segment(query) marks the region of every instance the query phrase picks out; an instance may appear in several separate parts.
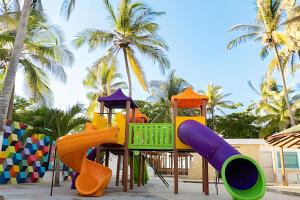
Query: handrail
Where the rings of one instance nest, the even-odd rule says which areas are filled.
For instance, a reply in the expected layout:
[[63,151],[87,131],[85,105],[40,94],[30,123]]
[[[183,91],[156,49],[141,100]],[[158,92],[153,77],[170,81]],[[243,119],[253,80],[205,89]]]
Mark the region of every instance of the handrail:
[[129,128],[129,146],[128,144],[129,149],[133,149],[162,150],[170,150],[174,148],[174,131],[173,124],[169,123],[130,123]]

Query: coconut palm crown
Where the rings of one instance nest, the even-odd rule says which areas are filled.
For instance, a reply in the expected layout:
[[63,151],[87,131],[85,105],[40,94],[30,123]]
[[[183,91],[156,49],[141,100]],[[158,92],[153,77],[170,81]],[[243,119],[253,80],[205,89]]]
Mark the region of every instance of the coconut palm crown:
[[[258,125],[259,124],[263,126],[260,132],[260,137],[266,137],[276,132],[282,131],[286,128],[290,127],[290,120],[285,101],[283,92],[278,85],[278,90],[274,90],[270,89],[265,92],[265,101],[260,101],[255,104],[255,113],[260,116],[257,120]],[[291,105],[292,110],[295,114],[295,118],[297,122],[299,122],[300,106],[300,101],[299,94],[293,94],[296,92],[290,88],[288,90],[289,95],[292,98],[288,101]]]
[[234,103],[233,101],[227,100],[226,99],[227,97],[231,95],[231,93],[227,93],[225,94],[223,93],[223,89],[221,86],[215,85],[212,83],[210,83],[207,88],[207,91],[202,90],[198,91],[202,94],[203,94],[208,97],[208,101],[207,106],[208,111],[211,116],[213,128],[215,129],[215,114],[216,110],[222,113],[222,114],[226,114],[225,113],[223,110],[224,108],[231,109],[235,109],[243,105],[240,103]]
[[98,100],[99,96],[107,96],[114,92],[120,88],[127,88],[127,84],[119,79],[123,77],[118,71],[117,62],[115,58],[111,59],[110,55],[107,57],[101,57],[104,59],[97,60],[91,67],[87,69],[88,73],[85,78],[83,82],[84,87],[90,90],[87,94],[87,98],[89,99],[90,103],[87,109],[88,116],[92,116],[93,113],[99,105]]
[[173,112],[171,102],[171,97],[178,94],[188,87],[192,87],[191,86],[187,81],[182,78],[178,77],[175,73],[177,71],[173,70],[168,74],[166,81],[157,80],[153,80],[150,82],[150,86],[151,94],[147,99],[156,102],[158,102],[161,106],[163,110],[163,112],[158,113],[158,114],[153,120],[153,122],[170,122],[173,120],[172,115],[173,117]]
[[297,15],[294,19],[284,20],[286,15],[285,8],[288,2],[287,0],[257,0],[256,4],[257,8],[257,14],[256,23],[252,25],[239,24],[232,27],[229,31],[243,31],[247,33],[229,42],[226,49],[231,49],[238,46],[243,43],[251,40],[262,43],[262,48],[259,55],[263,58],[267,56],[271,50],[274,50],[276,56],[277,62],[277,68],[280,73],[283,87],[283,91],[291,123],[294,127],[295,123],[295,120],[289,100],[286,83],[286,81],[283,64],[282,64],[279,51],[281,46],[289,43],[287,34],[285,34],[282,30],[283,25],[291,23],[297,19]]
[[[18,71],[23,72],[24,78],[24,91],[33,100],[42,104],[51,104],[53,98],[49,78],[51,76],[63,82],[66,82],[67,76],[64,70],[64,67],[73,65],[74,58],[72,53],[65,44],[64,35],[60,28],[55,25],[49,23],[44,13],[37,12],[33,10],[30,16],[24,42],[24,46],[21,55],[18,67]],[[0,25],[5,27],[0,32],[0,57],[1,61],[0,70],[0,82],[4,79],[11,57],[13,50],[13,44],[15,40],[18,23],[20,15],[20,9],[17,5],[12,9],[6,11],[8,12],[3,14],[0,23]],[[1,82],[0,84],[0,90],[2,89]],[[12,100],[14,95],[12,94]]]
[[103,0],[106,9],[108,13],[108,17],[112,24],[112,30],[110,31],[94,29],[95,28],[86,29],[76,35],[76,39],[73,41],[76,47],[81,47],[85,44],[87,44],[90,51],[92,51],[100,47],[108,47],[107,51],[113,56],[117,56],[120,52],[123,53],[128,81],[129,89],[129,96],[132,96],[132,85],[130,71],[130,66],[139,83],[145,91],[148,91],[148,86],[143,68],[136,55],[137,52],[151,59],[155,63],[157,62],[162,73],[169,68],[170,64],[165,52],[169,48],[165,42],[158,34],[159,25],[153,21],[155,17],[161,16],[165,12],[158,12],[154,11],[144,3],[130,0],[119,0],[118,9],[114,9],[109,0]]

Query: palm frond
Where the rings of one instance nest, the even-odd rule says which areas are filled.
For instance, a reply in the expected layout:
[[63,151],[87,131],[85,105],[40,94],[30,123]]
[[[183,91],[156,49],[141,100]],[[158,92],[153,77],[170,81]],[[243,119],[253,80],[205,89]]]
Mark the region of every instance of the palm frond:
[[300,15],[298,15],[296,16],[291,18],[287,20],[280,24],[280,26],[283,25],[291,25],[295,23],[299,23],[300,21]]
[[188,87],[192,86],[185,80],[176,76],[175,74],[176,70],[171,70],[166,80],[164,81],[158,80],[154,80],[150,81],[149,87],[151,92],[151,94],[147,99],[155,101],[160,101],[163,105],[168,104],[171,99],[172,96],[177,94],[181,92]]
[[[286,49],[284,49],[279,52],[279,61],[283,67],[284,70],[287,70],[287,66],[289,58],[289,53],[288,55],[286,51],[284,50]],[[270,62],[267,70],[267,76],[270,77],[272,73],[273,73],[276,68],[277,70],[279,66],[278,59],[275,55]]]
[[260,93],[254,86],[251,81],[248,81],[248,84],[251,89],[258,95],[260,95]]
[[155,47],[139,43],[135,43],[135,46],[139,49],[141,53],[152,59],[152,60],[154,64],[157,62],[159,63],[159,67],[160,71],[164,74],[166,69],[169,69],[170,67],[170,62],[163,50]]
[[2,24],[2,26],[0,32],[3,32],[9,30],[13,30],[18,26],[18,22],[12,15],[8,13],[9,14],[4,14],[0,15],[0,24]]
[[114,90],[121,88],[126,89],[128,89],[127,83],[123,81],[115,83],[114,82],[111,86],[111,88]]
[[100,96],[94,93],[90,93],[87,95],[89,100],[90,100],[89,105],[87,109],[87,115],[91,117],[93,116],[93,114],[97,109],[97,107],[99,107],[98,97]]
[[40,13],[43,13],[43,6],[41,0],[33,0],[32,3],[32,8],[35,12],[36,11]]
[[263,28],[259,26],[255,25],[249,25],[241,24],[237,24],[230,28],[230,31],[245,31],[249,33],[258,32],[263,30]]
[[75,40],[73,40],[73,43],[77,48],[81,47],[85,44],[89,45],[88,46],[90,51],[92,51],[101,46],[105,46],[113,42],[114,36],[114,34],[110,32],[98,30],[96,29],[85,29],[85,30],[77,34]]
[[30,59],[41,66],[43,68],[48,72],[56,79],[61,81],[65,83],[67,80],[67,75],[65,71],[63,66],[56,62],[52,61],[52,60],[42,56],[43,55],[38,55],[32,54],[31,56],[30,54]]
[[236,38],[236,39],[233,40],[229,42],[227,46],[227,50],[229,50],[235,47],[237,47],[241,45],[243,43],[248,42],[248,41],[253,39],[257,37],[260,34],[258,33],[249,33],[251,34],[246,34]]
[[269,47],[268,46],[264,46],[261,50],[259,54],[262,59],[265,59],[269,54]]
[[134,43],[139,43],[144,44],[149,46],[158,47],[159,47],[163,49],[168,50],[169,48],[165,41],[160,37],[161,36],[150,34],[146,34],[148,35],[136,36],[132,36]]
[[75,8],[75,6],[76,0],[64,0],[61,7],[60,14],[64,16],[68,21],[72,12]]
[[213,113],[215,109],[221,112],[222,112],[221,110],[223,109],[220,108],[235,109],[239,107],[243,105],[240,103],[235,103],[232,101],[226,100],[227,97],[231,95],[231,93],[227,93],[225,95],[221,86],[215,85],[212,83],[210,83],[207,88],[207,91],[202,93],[208,97],[208,101],[207,105],[209,110],[210,108]]
[[272,34],[273,38],[277,44],[282,45],[287,45],[288,43],[288,36],[285,34],[281,32],[275,31],[274,30]]
[[26,85],[25,83],[24,87],[25,85],[25,90],[28,96],[34,101],[39,103],[43,105],[52,105],[53,101],[53,94],[49,86],[49,81],[47,76],[41,69],[34,65],[31,61],[26,59],[21,59],[20,62],[24,68]]
[[134,54],[133,50],[127,48],[126,51],[131,68],[133,71],[137,79],[144,90],[148,92],[148,86],[144,72],[142,67],[137,59]]
[[103,0],[106,10],[109,12],[110,19],[111,18],[115,23],[117,19],[116,18],[116,14],[115,16],[114,10],[112,6],[109,1],[110,0]]

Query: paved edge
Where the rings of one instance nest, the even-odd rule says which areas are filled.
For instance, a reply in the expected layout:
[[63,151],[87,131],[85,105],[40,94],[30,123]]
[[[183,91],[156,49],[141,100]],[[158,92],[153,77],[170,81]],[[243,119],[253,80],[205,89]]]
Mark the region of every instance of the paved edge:
[[282,194],[295,196],[299,196],[300,198],[300,193],[299,192],[295,192],[283,190],[271,188],[267,188],[267,191],[270,192]]
[[[202,183],[202,180],[198,180],[186,179],[181,179],[182,182],[189,183]],[[215,184],[215,182],[213,181],[209,181],[209,184]],[[223,184],[223,182],[221,181],[217,184]]]

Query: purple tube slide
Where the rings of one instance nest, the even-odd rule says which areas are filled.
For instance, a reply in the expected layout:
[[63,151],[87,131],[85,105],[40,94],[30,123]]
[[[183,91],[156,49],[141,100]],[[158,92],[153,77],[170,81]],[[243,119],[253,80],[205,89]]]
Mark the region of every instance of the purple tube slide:
[[241,154],[229,144],[225,140],[219,136],[213,131],[207,127],[193,120],[187,120],[180,125],[178,129],[178,135],[181,141],[186,144],[192,147],[192,149],[199,153],[202,156],[220,173],[224,162],[231,156]]
[[232,195],[233,199],[240,200],[257,200],[262,198],[266,191],[266,183],[263,171],[257,162],[246,156],[242,155],[222,138],[220,137],[213,131],[204,125],[194,120],[186,120],[178,127],[178,136],[182,142],[190,146],[203,157],[221,174],[225,188]]
[[[222,178],[230,188],[235,188],[235,190],[231,191],[234,195],[237,189],[243,191],[247,191],[254,188],[258,191],[259,195],[264,194],[264,189],[265,187],[263,182],[263,173],[258,164],[253,160],[244,156],[240,155],[240,153],[217,134],[213,131],[204,125],[200,123],[193,120],[186,120],[179,126],[178,131],[178,135],[181,141],[186,144],[190,146],[210,163],[222,176]],[[263,184],[256,184],[258,183],[263,183]]]

